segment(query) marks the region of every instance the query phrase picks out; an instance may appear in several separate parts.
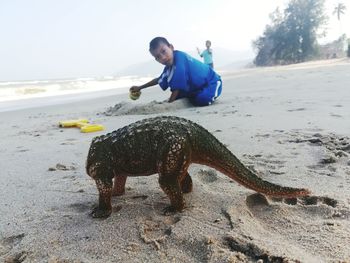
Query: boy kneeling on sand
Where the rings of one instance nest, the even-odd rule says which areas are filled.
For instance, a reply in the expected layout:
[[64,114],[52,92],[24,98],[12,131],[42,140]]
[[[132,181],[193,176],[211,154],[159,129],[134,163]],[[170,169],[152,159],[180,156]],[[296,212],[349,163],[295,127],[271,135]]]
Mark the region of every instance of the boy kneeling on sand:
[[221,77],[209,66],[195,59],[184,52],[180,51],[174,49],[173,45],[168,42],[166,38],[162,37],[156,37],[151,41],[149,50],[153,57],[160,63],[165,66],[164,70],[160,76],[140,86],[132,86],[130,89],[131,92],[137,92],[143,89],[159,84],[164,91],[170,87],[171,95],[168,101],[169,103],[181,98],[188,98],[193,105],[198,106],[207,106],[214,102],[221,93],[222,89],[222,84]]

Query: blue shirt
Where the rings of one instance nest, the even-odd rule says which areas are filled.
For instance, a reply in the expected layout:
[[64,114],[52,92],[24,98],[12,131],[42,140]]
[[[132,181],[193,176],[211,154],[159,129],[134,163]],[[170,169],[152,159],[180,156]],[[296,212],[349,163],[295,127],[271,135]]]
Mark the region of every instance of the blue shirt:
[[212,64],[213,62],[212,56],[212,52],[210,49],[210,53],[206,48],[200,55],[202,58],[203,56],[204,63],[207,64]]
[[221,79],[220,77],[212,68],[198,60],[190,56],[184,52],[175,50],[174,53],[174,62],[172,66],[166,66],[163,71],[159,78],[158,82],[161,88],[165,90],[170,87],[170,91],[180,90],[180,96],[190,97],[195,95],[201,91],[211,83]]

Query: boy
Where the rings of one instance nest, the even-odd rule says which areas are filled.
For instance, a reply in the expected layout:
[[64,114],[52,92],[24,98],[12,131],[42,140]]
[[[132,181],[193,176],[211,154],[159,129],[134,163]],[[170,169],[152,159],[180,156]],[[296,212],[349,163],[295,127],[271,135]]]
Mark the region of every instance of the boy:
[[206,106],[211,104],[221,94],[222,86],[222,82],[220,77],[213,69],[183,52],[174,49],[173,45],[168,42],[164,37],[155,37],[150,43],[150,52],[157,61],[165,66],[164,70],[160,76],[140,86],[132,86],[129,91],[137,92],[143,89],[159,84],[164,91],[170,87],[171,95],[167,102],[171,102],[181,98],[188,98],[194,106]]
[[209,65],[210,67],[214,68],[213,63],[212,52],[211,45],[211,41],[207,40],[205,44],[206,45],[206,49],[202,52],[201,53],[199,49],[197,46],[197,51],[200,57],[203,57],[204,63]]

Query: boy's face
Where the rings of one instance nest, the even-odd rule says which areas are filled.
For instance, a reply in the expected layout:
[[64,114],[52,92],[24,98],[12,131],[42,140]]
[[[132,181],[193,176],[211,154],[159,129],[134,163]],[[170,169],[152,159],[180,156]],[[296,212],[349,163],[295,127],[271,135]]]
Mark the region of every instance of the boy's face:
[[173,53],[174,49],[172,45],[168,45],[164,43],[160,43],[157,48],[154,49],[150,51],[153,57],[160,63],[166,66],[172,66],[173,64]]
[[206,42],[206,47],[209,48],[210,48],[211,44],[211,42],[207,41]]

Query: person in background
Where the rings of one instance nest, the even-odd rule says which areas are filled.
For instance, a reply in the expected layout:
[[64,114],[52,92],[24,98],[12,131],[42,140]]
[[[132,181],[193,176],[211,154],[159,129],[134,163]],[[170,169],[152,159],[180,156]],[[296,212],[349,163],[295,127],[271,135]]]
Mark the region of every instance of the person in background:
[[203,59],[205,64],[209,65],[212,68],[214,68],[213,61],[213,53],[211,47],[211,41],[209,40],[207,40],[205,44],[206,45],[206,49],[204,51],[200,52],[200,50],[197,46],[197,51],[201,58],[202,57]]
[[141,89],[147,88],[159,84],[164,91],[170,88],[171,94],[167,102],[172,102],[178,99],[184,98],[188,98],[193,105],[198,106],[206,106],[213,103],[221,93],[222,89],[222,82],[221,78],[213,69],[213,68],[190,56],[187,53],[174,49],[173,45],[169,43],[167,39],[163,37],[156,37],[150,42],[149,51],[156,61],[166,66],[160,76],[140,86],[133,86],[130,88],[130,92],[140,92]]

